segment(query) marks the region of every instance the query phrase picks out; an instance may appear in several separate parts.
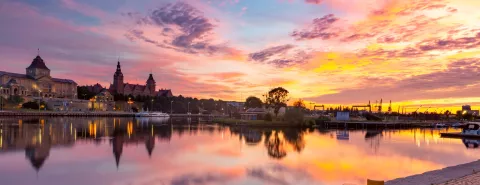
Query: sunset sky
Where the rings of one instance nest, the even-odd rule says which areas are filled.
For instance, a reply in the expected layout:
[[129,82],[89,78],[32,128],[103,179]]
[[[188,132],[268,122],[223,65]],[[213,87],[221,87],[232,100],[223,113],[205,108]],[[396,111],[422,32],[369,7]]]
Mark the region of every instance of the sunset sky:
[[411,107],[413,112],[418,105],[426,107],[457,109],[463,104],[472,104],[477,110],[480,105],[480,10],[480,1],[476,0],[192,0],[186,1],[158,0],[0,0],[0,71],[24,73],[40,47],[40,54],[55,77],[73,79],[80,85],[99,83],[107,87],[112,81],[119,57],[126,82],[144,84],[152,71],[158,88],[172,89],[174,95],[178,95],[229,100],[239,100],[250,95],[260,96],[271,88],[281,86],[289,90],[292,100],[300,98],[320,104],[363,104],[383,98],[384,103],[392,100],[395,111],[399,105]]

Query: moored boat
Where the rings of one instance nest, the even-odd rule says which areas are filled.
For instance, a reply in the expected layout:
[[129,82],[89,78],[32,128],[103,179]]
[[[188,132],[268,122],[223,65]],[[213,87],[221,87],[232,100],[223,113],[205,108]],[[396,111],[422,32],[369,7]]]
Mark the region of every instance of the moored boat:
[[138,117],[168,117],[170,116],[166,113],[158,112],[138,112],[140,113],[136,113],[135,116]]
[[464,138],[480,138],[480,123],[476,122],[469,122],[462,127],[462,132],[458,133],[441,133],[441,136],[443,137],[447,137]]

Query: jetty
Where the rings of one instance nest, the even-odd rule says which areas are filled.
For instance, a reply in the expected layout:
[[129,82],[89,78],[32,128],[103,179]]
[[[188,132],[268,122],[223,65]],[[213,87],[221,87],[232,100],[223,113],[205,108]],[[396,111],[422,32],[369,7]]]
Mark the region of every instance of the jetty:
[[431,127],[434,123],[435,122],[415,121],[316,121],[317,127],[329,129],[395,129],[410,128],[427,127]]
[[[479,178],[480,176],[479,171],[480,173],[480,160],[472,162],[455,166],[448,167],[441,169],[428,172],[421,174],[396,179],[392,180],[386,182],[385,185],[445,185],[443,184],[456,185],[456,184],[460,185],[461,182],[466,182],[474,180],[480,180]],[[479,182],[475,181],[473,182]]]

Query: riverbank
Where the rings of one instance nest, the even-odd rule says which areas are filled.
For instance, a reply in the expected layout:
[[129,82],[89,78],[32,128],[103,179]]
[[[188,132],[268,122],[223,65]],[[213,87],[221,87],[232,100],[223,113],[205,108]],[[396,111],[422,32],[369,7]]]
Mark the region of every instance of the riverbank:
[[[469,163],[462,164],[441,169],[428,172],[421,174],[396,179],[388,181],[384,184],[389,185],[446,185],[446,184],[450,185],[454,182],[459,185],[468,185],[466,184],[462,184],[462,182],[469,182],[473,180],[480,180],[480,175],[477,173],[480,172],[480,160]],[[473,181],[472,185],[480,183],[480,181]]]
[[[108,111],[98,111],[80,112],[76,112],[54,111],[46,111],[24,110],[16,110],[14,111],[0,111],[0,117],[135,117],[135,113],[133,112]],[[170,117],[213,117],[224,117],[227,115],[215,115],[195,114],[169,114]]]
[[227,118],[217,118],[213,120],[213,122],[230,126],[239,126],[258,127],[303,127],[307,125],[294,124],[284,121],[279,121],[275,120],[271,121],[257,120],[243,120]]

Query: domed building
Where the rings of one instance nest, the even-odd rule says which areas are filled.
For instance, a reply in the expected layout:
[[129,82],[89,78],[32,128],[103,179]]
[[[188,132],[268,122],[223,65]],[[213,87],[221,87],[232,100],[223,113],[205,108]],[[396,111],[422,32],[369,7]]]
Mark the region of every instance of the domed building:
[[5,98],[9,98],[10,96],[17,95],[25,97],[31,96],[32,97],[66,98],[71,99],[77,99],[77,84],[75,81],[68,79],[53,78],[50,74],[50,69],[46,65],[43,59],[38,55],[37,55],[26,69],[26,73],[24,74],[0,71],[0,95]]

